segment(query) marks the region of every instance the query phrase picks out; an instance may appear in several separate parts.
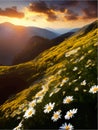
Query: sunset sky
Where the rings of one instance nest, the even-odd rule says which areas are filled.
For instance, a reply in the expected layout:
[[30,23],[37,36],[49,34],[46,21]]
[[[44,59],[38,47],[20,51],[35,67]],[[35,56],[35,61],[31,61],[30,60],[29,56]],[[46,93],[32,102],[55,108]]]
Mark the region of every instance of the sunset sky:
[[45,28],[49,27],[50,28],[71,28],[80,27],[84,25],[93,22],[95,19],[96,21],[97,13],[97,1],[93,0],[0,0],[0,23],[7,22],[8,22],[12,23],[16,25],[31,26],[35,26]]

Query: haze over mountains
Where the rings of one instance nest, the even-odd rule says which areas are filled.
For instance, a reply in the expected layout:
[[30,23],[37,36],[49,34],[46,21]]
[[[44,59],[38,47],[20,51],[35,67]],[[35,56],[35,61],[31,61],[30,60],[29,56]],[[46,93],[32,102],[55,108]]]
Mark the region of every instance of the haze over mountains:
[[34,36],[32,37],[25,48],[17,55],[16,56],[13,61],[13,64],[17,64],[25,62],[32,60],[42,52],[45,51],[45,50],[57,45],[61,42],[64,41],[65,37],[67,39],[69,37],[73,34],[75,33],[73,32],[68,32],[70,33],[66,33],[62,35],[58,36],[58,37],[51,40],[43,38],[44,37]]
[[55,29],[47,28],[47,29],[56,33],[58,33],[62,35],[62,34],[70,32],[75,32],[79,30],[81,28],[75,28],[71,29],[73,28],[68,29],[70,28],[65,28]]
[[34,27],[28,27],[20,26],[16,26],[10,23],[3,23],[1,24],[0,25],[0,64],[5,65],[11,65],[12,63],[12,59],[13,61],[14,56],[23,50],[23,49],[28,43],[32,36],[39,36],[45,38],[52,39],[58,36],[59,35],[55,33],[45,29]]

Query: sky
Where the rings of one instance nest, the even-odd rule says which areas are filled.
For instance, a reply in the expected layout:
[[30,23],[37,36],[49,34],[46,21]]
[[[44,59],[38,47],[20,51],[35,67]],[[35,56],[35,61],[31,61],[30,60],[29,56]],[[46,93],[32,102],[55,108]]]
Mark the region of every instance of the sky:
[[55,29],[62,28],[74,28],[83,26],[96,20],[97,18],[97,0],[0,0],[0,23],[8,22],[12,23],[16,25],[29,26],[35,26],[43,28],[51,28]]

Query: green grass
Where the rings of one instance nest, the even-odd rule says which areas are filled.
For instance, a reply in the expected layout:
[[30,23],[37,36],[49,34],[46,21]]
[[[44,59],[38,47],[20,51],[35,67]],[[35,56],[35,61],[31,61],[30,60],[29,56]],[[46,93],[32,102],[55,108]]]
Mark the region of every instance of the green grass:
[[[35,115],[28,119],[23,121],[23,125],[24,129],[37,128],[42,128],[40,129],[47,128],[57,129],[65,122],[72,123],[76,129],[92,129],[96,128],[96,119],[97,105],[96,100],[97,94],[91,94],[88,92],[91,87],[92,86],[97,84],[97,48],[97,28],[93,29],[84,35],[81,35],[81,31],[72,36],[71,38],[67,39],[60,44],[47,50],[38,56],[38,57],[31,61],[26,63],[8,67],[0,66],[0,77],[5,76],[10,77],[11,75],[15,76],[16,75],[24,81],[26,86],[18,86],[23,88],[23,90],[15,95],[9,98],[6,102],[1,105],[0,110],[0,127],[3,128],[11,129],[17,126],[22,119],[25,112],[23,112],[23,108],[27,108],[30,101],[37,98],[37,95],[41,95],[43,100],[35,106],[36,111]],[[68,110],[72,109],[74,108],[78,108],[78,112],[73,118],[68,121],[64,119],[64,116]],[[51,119],[53,112],[60,109],[62,110],[62,118],[58,121],[54,123]],[[55,102],[55,106],[53,111],[48,114],[45,114],[43,111],[45,105],[50,102]],[[62,103],[64,97],[69,96],[74,96],[74,101],[71,103],[66,105]],[[68,81],[61,86],[63,79],[68,79]],[[86,80],[86,85],[82,87],[81,82]],[[78,49],[79,50],[75,53],[70,54],[73,50]],[[47,88],[42,91],[43,84]],[[74,66],[75,67],[79,68],[75,71],[73,71]],[[65,54],[69,54],[71,55],[65,58]],[[22,104],[24,105],[22,109],[20,109]],[[54,94],[50,97],[51,92]],[[78,87],[78,91],[74,90]],[[21,119],[17,119],[18,116]],[[58,89],[58,92],[55,91]]]

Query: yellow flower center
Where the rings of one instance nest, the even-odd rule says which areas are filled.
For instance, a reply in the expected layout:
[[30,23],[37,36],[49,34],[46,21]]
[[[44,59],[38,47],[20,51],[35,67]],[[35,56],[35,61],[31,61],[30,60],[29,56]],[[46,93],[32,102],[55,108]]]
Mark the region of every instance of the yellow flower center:
[[71,99],[67,98],[69,99],[66,99],[66,102],[69,103],[71,102]]
[[58,119],[58,117],[59,115],[55,113],[53,117],[56,119]]
[[28,115],[31,115],[32,113],[32,111],[30,111],[29,110]]
[[51,106],[48,106],[47,110],[50,111],[51,110]]
[[69,118],[70,117],[73,115],[70,111],[68,114]]
[[65,130],[69,130],[70,128],[71,127],[67,126],[66,125]]
[[98,89],[97,87],[92,89],[94,90],[92,91],[97,92],[98,90]]

